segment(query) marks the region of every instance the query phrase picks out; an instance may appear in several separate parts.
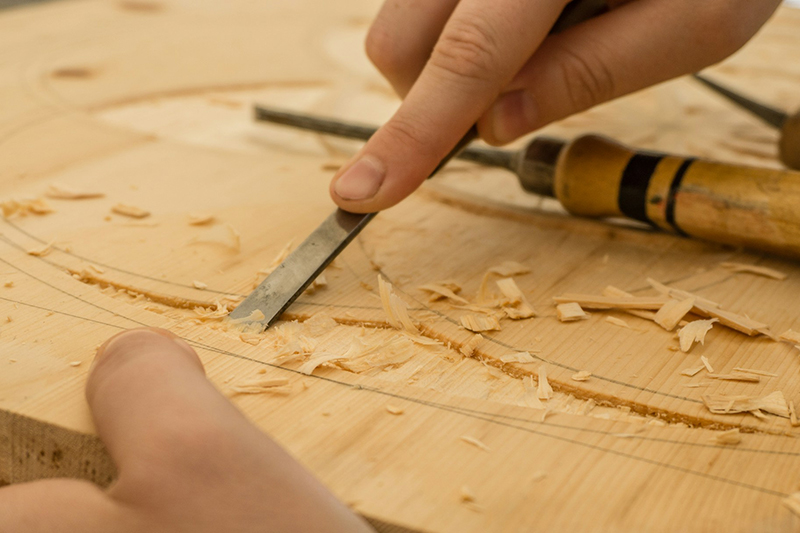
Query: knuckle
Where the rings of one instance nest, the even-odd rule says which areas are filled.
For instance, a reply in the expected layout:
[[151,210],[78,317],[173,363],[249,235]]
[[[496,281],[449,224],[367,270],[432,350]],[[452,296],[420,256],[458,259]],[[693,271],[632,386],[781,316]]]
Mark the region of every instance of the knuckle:
[[479,22],[464,20],[453,21],[442,34],[432,53],[430,60],[431,65],[459,77],[482,81],[486,81],[490,79],[498,64],[497,49],[497,41],[491,28]]
[[604,62],[596,57],[587,57],[582,53],[578,53],[565,47],[561,60],[557,64],[567,90],[567,96],[575,111],[586,109],[602,102],[609,100],[615,96],[617,84],[614,75]]
[[369,59],[378,70],[385,75],[390,75],[400,70],[403,60],[402,52],[397,45],[398,40],[386,29],[384,25],[376,23],[369,30],[365,43],[365,48],[366,54]]
[[710,2],[703,2],[697,6],[700,10],[696,17],[692,32],[700,40],[710,59],[716,61],[723,59],[741,48],[754,34],[772,10],[771,2],[752,2],[752,0],[719,0]]
[[386,134],[391,137],[392,146],[397,146],[401,149],[411,150],[418,152],[426,149],[430,144],[424,133],[424,122],[417,120],[410,120],[400,115],[398,115],[384,125],[383,128]]

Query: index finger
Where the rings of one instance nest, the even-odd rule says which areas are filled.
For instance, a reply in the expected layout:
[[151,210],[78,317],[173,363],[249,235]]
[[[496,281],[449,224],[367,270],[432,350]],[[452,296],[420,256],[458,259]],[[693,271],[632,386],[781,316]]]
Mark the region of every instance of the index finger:
[[[340,207],[351,212],[369,212],[381,210],[394,205],[415,190],[464,134],[479,118],[524,64],[542,41],[566,4],[566,0],[497,0],[491,3],[480,0],[461,0],[447,23],[428,61],[407,97],[393,117],[373,136],[355,158],[336,175],[331,184],[331,195]],[[527,111],[532,112],[534,106],[527,106]]]

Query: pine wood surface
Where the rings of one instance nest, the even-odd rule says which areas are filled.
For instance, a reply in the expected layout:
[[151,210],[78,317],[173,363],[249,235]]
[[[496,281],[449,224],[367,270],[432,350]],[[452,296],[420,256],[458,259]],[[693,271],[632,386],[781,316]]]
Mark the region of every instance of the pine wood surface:
[[[317,340],[319,351],[343,353],[359,335],[367,342],[395,339],[377,296],[377,274],[391,281],[425,334],[443,343],[433,347],[408,346],[396,367],[353,372],[320,366],[310,377],[274,362],[289,324],[268,331],[255,347],[215,322],[196,323],[193,307],[242,297],[288,242],[298,243],[334,208],[326,192],[331,173],[359,144],[251,122],[249,107],[256,102],[380,124],[398,103],[362,54],[362,39],[378,1],[172,2],[84,0],[0,11],[0,98],[0,141],[0,199],[40,198],[50,184],[106,194],[103,199],[47,200],[54,213],[3,219],[0,241],[0,345],[0,480],[13,483],[49,476],[78,476],[106,484],[114,469],[94,435],[82,392],[95,347],[118,330],[141,325],[168,327],[196,346],[214,383],[344,500],[378,524],[418,531],[554,530],[641,531],[784,531],[799,525],[780,499],[798,489],[796,432],[785,417],[711,414],[702,404],[702,394],[764,395],[776,391],[800,402],[797,349],[764,337],[748,337],[717,325],[689,354],[671,350],[673,335],[650,322],[619,312],[591,311],[588,321],[559,323],[551,298],[566,293],[599,293],[608,285],[652,297],[647,277],[690,291],[765,323],[776,333],[799,328],[800,269],[795,262],[617,224],[568,217],[554,202],[523,193],[508,173],[456,162],[406,202],[380,215],[326,272],[328,285],[300,298],[288,317],[312,321],[296,328]],[[684,78],[614,102],[546,129],[565,138],[596,131],[635,146],[776,168],[777,133]],[[711,72],[720,80],[789,110],[799,107],[800,61],[800,11],[784,8],[752,43]],[[514,278],[541,316],[521,321],[502,320],[502,331],[486,333],[472,358],[457,351],[473,335],[458,325],[464,310],[429,301],[418,285],[451,278],[462,284],[464,297],[472,300],[487,269],[509,259],[533,270]],[[697,366],[705,354],[719,374],[741,366],[776,373],[754,384],[681,376],[681,370]],[[261,376],[290,378],[290,395],[232,395],[235,384]],[[725,261],[760,264],[789,274],[784,282],[730,271],[718,266]],[[535,380],[543,363],[556,396],[540,402]],[[744,433],[737,446],[716,444],[717,429],[740,427]],[[110,213],[119,202],[152,212],[141,221]],[[501,356],[530,350],[537,363],[502,363]],[[189,213],[212,214],[213,225],[189,226]],[[52,242],[53,251],[41,257],[26,252]],[[463,485],[476,494],[474,504],[460,501]],[[570,379],[580,369],[594,374],[584,383]],[[606,322],[607,315],[626,320],[630,329]],[[464,435],[486,444],[487,451],[463,441]],[[320,316],[334,318],[339,326],[325,325]]]

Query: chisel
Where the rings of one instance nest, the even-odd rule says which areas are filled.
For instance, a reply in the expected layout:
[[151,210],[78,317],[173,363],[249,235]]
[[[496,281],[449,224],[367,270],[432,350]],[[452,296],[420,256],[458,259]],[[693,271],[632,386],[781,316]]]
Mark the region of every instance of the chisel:
[[780,132],[780,138],[778,143],[780,160],[789,168],[800,170],[800,110],[792,114],[787,113],[783,111],[745,96],[727,87],[723,86],[701,74],[694,74],[694,78],[740,107],[746,110]]
[[[627,217],[681,235],[800,257],[800,172],[758,168],[632,149],[598,135],[585,135],[571,141],[538,136],[520,151],[469,148],[461,153],[463,157],[507,168],[515,172],[526,191],[557,198],[570,214],[591,217]],[[356,215],[338,211],[295,250],[273,274],[230,315],[234,318],[245,318],[258,309],[266,316],[258,322],[269,326],[350,241],[372,215]],[[258,119],[349,137],[362,138],[374,128],[306,115],[258,107],[255,112]]]

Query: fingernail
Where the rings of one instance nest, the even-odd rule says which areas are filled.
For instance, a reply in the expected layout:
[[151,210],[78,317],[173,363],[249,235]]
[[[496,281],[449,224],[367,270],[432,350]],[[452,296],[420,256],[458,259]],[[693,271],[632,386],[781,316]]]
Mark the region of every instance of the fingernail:
[[380,188],[385,176],[385,170],[383,164],[376,158],[369,155],[365,155],[350,167],[339,177],[334,186],[334,190],[339,197],[346,200],[365,200],[374,197]]
[[492,133],[496,141],[501,144],[510,142],[535,129],[538,113],[533,96],[528,90],[518,90],[501,96],[491,109],[491,121]]

